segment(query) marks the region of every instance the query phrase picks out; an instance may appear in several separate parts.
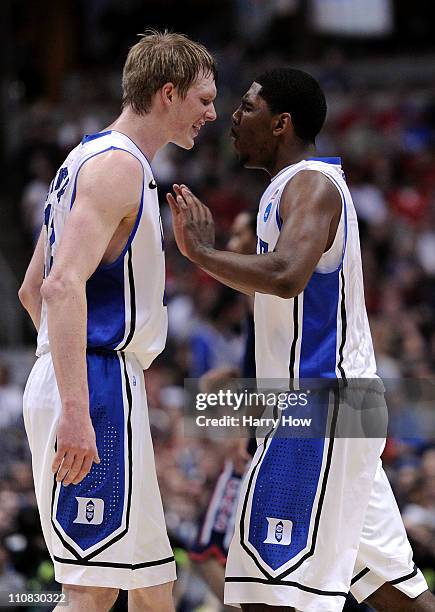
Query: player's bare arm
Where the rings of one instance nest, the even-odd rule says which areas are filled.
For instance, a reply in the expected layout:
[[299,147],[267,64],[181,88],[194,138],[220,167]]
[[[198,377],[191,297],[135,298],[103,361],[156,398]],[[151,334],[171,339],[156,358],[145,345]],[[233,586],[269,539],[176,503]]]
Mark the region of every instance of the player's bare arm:
[[18,294],[21,303],[30,316],[37,331],[39,330],[41,314],[42,299],[40,292],[43,280],[44,266],[44,234],[45,230],[43,226],[39,238]]
[[99,462],[94,431],[90,417],[86,359],[87,327],[86,283],[99,264],[113,260],[123,247],[119,243],[119,235],[124,235],[124,243],[134,223],[139,205],[142,187],[142,169],[140,163],[131,155],[122,151],[111,151],[97,156],[85,163],[79,174],[76,198],[57,251],[53,268],[40,289],[47,306],[49,338],[56,378],[62,404],[62,411],[57,430],[57,449],[52,468],[64,485],[80,482],[90,470],[93,462]]
[[174,188],[176,197],[169,195],[168,200],[173,214],[175,235],[181,252],[192,261],[223,283],[233,287],[239,286],[249,293],[257,292],[270,294],[285,298],[291,298],[303,291],[322,255],[332,244],[340,218],[341,200],[338,191],[324,175],[315,171],[302,171],[291,180],[281,196],[280,214],[284,224],[276,248],[273,252],[260,255],[243,255],[226,251],[219,251],[214,248],[214,227],[211,211],[186,187]]

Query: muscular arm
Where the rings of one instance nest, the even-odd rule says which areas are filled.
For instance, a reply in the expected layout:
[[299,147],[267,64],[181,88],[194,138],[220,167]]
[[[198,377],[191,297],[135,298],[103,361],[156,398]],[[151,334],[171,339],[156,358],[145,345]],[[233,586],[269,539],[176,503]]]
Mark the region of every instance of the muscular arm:
[[[126,152],[111,151],[97,156],[85,163],[79,174],[75,202],[66,223],[60,243],[57,249],[52,270],[41,286],[41,294],[47,306],[48,329],[50,345],[56,377],[62,404],[62,413],[58,431],[58,449],[52,470],[57,471],[62,461],[62,466],[58,474],[59,481],[70,471],[63,484],[73,482],[78,469],[74,457],[83,442],[74,437],[73,424],[77,432],[84,431],[90,424],[86,358],[87,322],[86,283],[101,261],[116,230],[123,219],[137,213],[142,185],[142,169],[138,161]],[[88,454],[88,471],[93,463]]]
[[39,330],[42,301],[40,291],[43,282],[44,262],[44,235],[45,229],[42,228],[39,238],[18,294],[21,303],[30,316],[37,331]]
[[207,273],[218,281],[222,282],[232,289],[249,296],[254,296],[254,291],[248,286],[244,285],[240,283],[233,282],[232,280],[222,281],[219,275],[211,272],[205,268],[203,268]]
[[[258,255],[243,255],[225,251],[219,251],[202,242],[197,234],[196,239],[196,247],[190,240],[194,231],[190,231],[192,226],[205,223],[209,211],[192,195],[183,190],[183,196],[186,207],[180,212],[185,218],[187,255],[191,260],[223,283],[231,286],[235,284],[246,288],[248,292],[266,293],[284,298],[291,298],[303,291],[323,253],[332,243],[338,223],[341,207],[339,192],[323,174],[313,171],[301,171],[288,183],[281,197],[280,213],[284,223],[274,252]],[[180,197],[176,204],[180,207]]]

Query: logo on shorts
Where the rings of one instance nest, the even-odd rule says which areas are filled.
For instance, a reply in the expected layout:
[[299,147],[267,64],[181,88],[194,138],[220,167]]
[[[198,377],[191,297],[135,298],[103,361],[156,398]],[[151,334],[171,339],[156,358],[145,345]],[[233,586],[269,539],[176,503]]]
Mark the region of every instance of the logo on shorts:
[[264,543],[272,544],[289,545],[291,542],[292,525],[292,521],[284,519],[266,517],[268,524],[267,538],[264,541]]
[[104,512],[104,501],[99,498],[90,498],[76,497],[78,504],[78,509],[77,516],[73,523],[98,525],[102,523]]

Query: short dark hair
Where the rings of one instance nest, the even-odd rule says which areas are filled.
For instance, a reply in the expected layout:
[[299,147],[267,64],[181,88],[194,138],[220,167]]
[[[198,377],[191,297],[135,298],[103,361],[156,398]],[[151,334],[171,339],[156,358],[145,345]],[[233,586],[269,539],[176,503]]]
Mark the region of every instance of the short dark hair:
[[258,92],[267,103],[272,113],[290,113],[295,133],[303,141],[314,143],[316,137],[323,125],[326,117],[327,107],[324,94],[318,82],[309,74],[300,70],[283,67],[265,71],[254,80],[263,88]]

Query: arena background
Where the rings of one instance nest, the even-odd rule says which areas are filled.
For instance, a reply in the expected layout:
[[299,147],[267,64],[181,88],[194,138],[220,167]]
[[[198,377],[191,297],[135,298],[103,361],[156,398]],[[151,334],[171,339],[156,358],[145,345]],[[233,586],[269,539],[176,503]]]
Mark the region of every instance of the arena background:
[[[435,366],[435,50],[429,1],[407,2],[388,0],[128,0],[49,0],[43,1],[4,0],[1,13],[2,67],[1,103],[0,288],[0,589],[57,589],[40,530],[32,483],[30,460],[21,413],[22,388],[34,359],[35,335],[30,321],[18,303],[16,294],[42,223],[43,206],[48,184],[68,151],[86,134],[101,130],[117,115],[120,105],[120,72],[128,49],[146,27],[165,27],[186,33],[206,44],[216,54],[219,64],[217,121],[206,126],[191,152],[168,147],[154,159],[165,232],[170,325],[167,349],[145,375],[159,478],[168,526],[178,562],[177,611],[220,610],[203,583],[193,572],[185,552],[197,532],[198,519],[222,464],[221,445],[182,437],[183,378],[200,374],[217,365],[238,365],[242,351],[244,308],[241,297],[206,276],[180,256],[172,238],[169,212],[163,197],[172,182],[186,182],[213,210],[217,223],[217,243],[224,246],[232,220],[241,209],[254,209],[267,180],[267,174],[239,169],[229,139],[230,116],[250,82],[263,68],[283,63],[308,70],[319,79],[326,92],[329,109],[327,123],[317,144],[320,155],[342,155],[344,168],[360,218],[366,299],[380,374],[389,379],[426,380],[430,386]],[[384,461],[415,551],[415,559],[425,573],[432,590],[435,585],[435,435],[433,402],[427,402],[423,418],[418,416],[415,397],[402,394],[398,386],[393,405],[394,413]],[[125,610],[125,596],[115,609]]]

